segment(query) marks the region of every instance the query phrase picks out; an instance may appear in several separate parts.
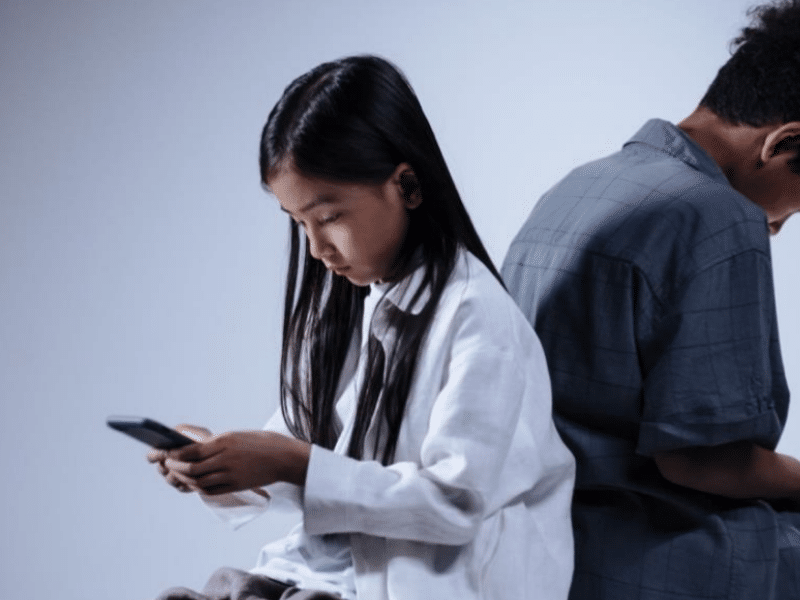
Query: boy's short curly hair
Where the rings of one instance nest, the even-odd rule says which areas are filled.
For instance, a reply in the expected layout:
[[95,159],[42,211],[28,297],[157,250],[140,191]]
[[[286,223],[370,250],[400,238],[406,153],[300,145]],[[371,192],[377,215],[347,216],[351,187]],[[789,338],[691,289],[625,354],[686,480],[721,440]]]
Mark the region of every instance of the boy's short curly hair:
[[784,0],[758,6],[747,12],[752,21],[732,43],[733,55],[719,71],[700,104],[732,124],[756,126],[774,125],[800,120],[800,0]]

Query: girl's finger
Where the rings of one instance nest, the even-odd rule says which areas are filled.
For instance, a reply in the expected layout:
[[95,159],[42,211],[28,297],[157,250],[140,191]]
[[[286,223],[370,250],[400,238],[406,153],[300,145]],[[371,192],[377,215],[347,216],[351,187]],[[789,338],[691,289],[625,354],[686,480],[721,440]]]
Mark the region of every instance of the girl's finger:
[[199,478],[195,480],[195,485],[205,493],[211,495],[233,491],[234,487],[234,483],[231,479],[230,474],[226,472],[217,472]]
[[192,491],[191,487],[185,483],[181,481],[176,479],[171,479],[173,480],[168,479],[168,481],[172,487],[179,491],[184,493]]
[[213,436],[212,432],[206,428],[194,425],[186,424],[180,424],[173,427],[178,431],[197,441],[203,441]]
[[209,496],[219,495],[239,491],[238,488],[231,485],[223,485],[211,487],[207,489],[203,489],[202,493]]
[[195,480],[210,474],[219,472],[225,470],[218,460],[211,459],[200,462],[185,462],[169,458],[164,463],[168,470],[191,478]]
[[168,471],[165,477],[166,481],[172,486],[182,491],[191,491],[199,489],[193,480],[174,472]]
[[169,485],[177,488],[181,486],[187,485],[182,481],[176,477],[174,473],[168,472],[165,477],[165,479]]
[[152,449],[147,453],[146,458],[149,462],[153,463],[158,462],[163,462],[167,458],[167,454],[164,450]]
[[168,451],[166,454],[169,458],[183,462],[198,462],[206,460],[222,451],[222,448],[210,441],[205,443],[201,442],[188,445],[184,447]]

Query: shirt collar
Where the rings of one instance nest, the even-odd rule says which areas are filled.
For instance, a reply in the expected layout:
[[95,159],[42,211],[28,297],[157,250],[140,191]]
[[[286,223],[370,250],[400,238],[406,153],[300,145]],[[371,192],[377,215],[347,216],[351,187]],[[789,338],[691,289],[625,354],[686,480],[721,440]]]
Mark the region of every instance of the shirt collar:
[[668,154],[717,181],[727,184],[729,183],[720,167],[702,147],[678,127],[664,120],[658,119],[650,119],[625,145],[640,143],[645,144]]
[[415,315],[421,311],[430,296],[429,286],[426,286],[412,307],[411,302],[425,276],[426,266],[421,259],[414,261],[416,266],[413,271],[397,282],[390,282],[386,283],[380,282],[371,284],[370,295],[374,295],[377,300],[379,308],[385,302],[391,303],[395,308],[405,313]]
[[396,335],[395,328],[391,325],[397,322],[398,316],[408,318],[418,315],[430,297],[429,285],[424,288],[412,307],[411,302],[425,275],[426,268],[424,264],[419,262],[417,267],[400,281],[387,283],[373,283],[368,298],[374,298],[374,309],[368,313],[367,332],[380,340],[386,351],[394,345]]

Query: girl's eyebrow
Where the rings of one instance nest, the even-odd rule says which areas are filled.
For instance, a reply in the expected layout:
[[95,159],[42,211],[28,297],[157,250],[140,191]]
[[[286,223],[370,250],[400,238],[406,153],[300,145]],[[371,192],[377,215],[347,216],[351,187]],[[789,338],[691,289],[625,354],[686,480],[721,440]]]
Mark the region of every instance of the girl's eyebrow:
[[[298,210],[298,213],[301,214],[305,213],[318,206],[324,204],[331,204],[335,203],[335,199],[327,194],[316,197]],[[282,211],[288,214],[293,214],[282,206],[280,206]]]

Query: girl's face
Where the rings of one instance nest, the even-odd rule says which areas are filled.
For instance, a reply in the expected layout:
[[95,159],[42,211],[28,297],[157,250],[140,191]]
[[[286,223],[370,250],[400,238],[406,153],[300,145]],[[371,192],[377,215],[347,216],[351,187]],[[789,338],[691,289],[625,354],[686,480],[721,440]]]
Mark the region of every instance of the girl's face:
[[395,274],[399,253],[407,232],[409,216],[407,211],[420,204],[415,199],[405,200],[400,183],[401,175],[413,172],[408,164],[402,163],[383,184],[344,183],[303,176],[290,166],[281,170],[269,180],[268,185],[277,198],[283,210],[302,226],[306,234],[311,255],[323,262],[326,268],[346,278],[355,285],[364,286],[375,282],[391,280]]

